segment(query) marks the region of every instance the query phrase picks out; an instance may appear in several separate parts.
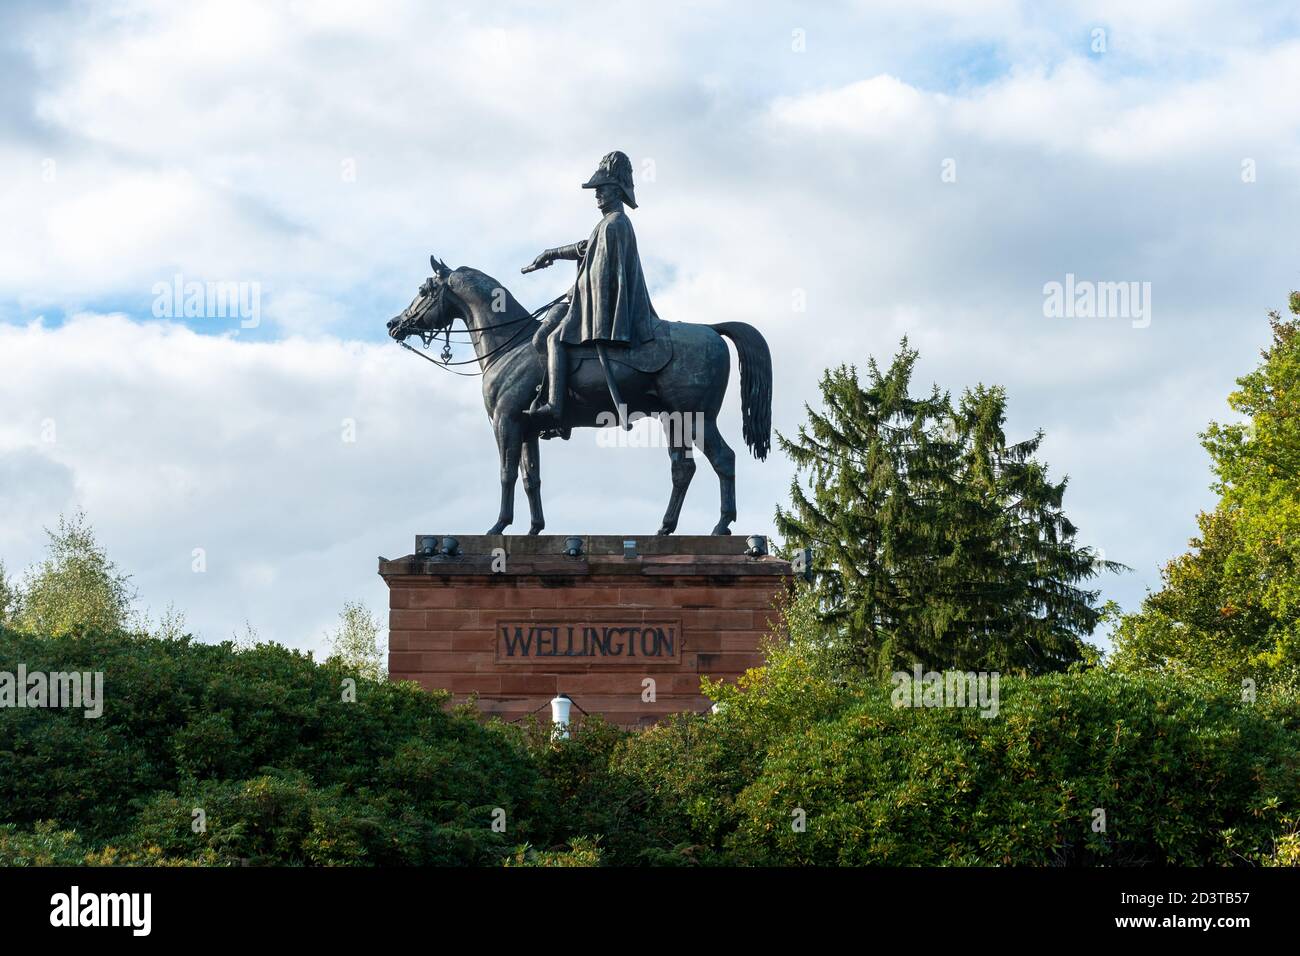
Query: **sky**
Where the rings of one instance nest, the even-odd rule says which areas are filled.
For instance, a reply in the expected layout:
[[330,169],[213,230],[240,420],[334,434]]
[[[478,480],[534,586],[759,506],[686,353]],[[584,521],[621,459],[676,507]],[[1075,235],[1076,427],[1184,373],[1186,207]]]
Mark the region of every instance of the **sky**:
[[[904,335],[920,353],[916,387],[1006,386],[1010,439],[1046,432],[1039,457],[1070,484],[1064,503],[1081,541],[1134,570],[1102,579],[1103,596],[1134,610],[1214,500],[1199,434],[1210,420],[1235,421],[1224,399],[1268,342],[1267,317],[1300,283],[1294,236],[1300,201],[1300,13],[1293,3],[908,0],[862,3],[249,3],[4,3],[0,7],[0,553],[11,574],[36,562],[59,515],[82,510],[153,615],[172,603],[203,640],[222,640],[251,626],[261,638],[318,651],[346,599],[387,606],[375,559],[409,554],[416,533],[483,533],[496,519],[498,459],[476,380],[449,376],[395,346],[384,330],[429,274],[429,254],[494,275],[530,308],[552,300],[573,280],[568,263],[523,277],[517,270],[544,249],[585,238],[600,215],[583,183],[606,152],[620,148],[633,160],[639,208],[631,213],[654,305],[663,318],[692,322],[749,321],[766,335],[774,355],[774,427],[793,433],[825,367],[889,360]],[[541,446],[547,533],[653,534],[668,499],[670,469],[662,447],[607,448],[589,431]],[[738,534],[770,533],[793,472],[779,451],[762,463],[743,453],[735,374],[721,423],[737,452]],[[1134,307],[1052,313],[1044,288],[1065,283],[1126,283]],[[188,283],[233,289],[249,308],[186,316],[170,290]],[[698,470],[678,530],[705,534],[717,519],[717,479]],[[528,527],[521,494],[514,531]]]

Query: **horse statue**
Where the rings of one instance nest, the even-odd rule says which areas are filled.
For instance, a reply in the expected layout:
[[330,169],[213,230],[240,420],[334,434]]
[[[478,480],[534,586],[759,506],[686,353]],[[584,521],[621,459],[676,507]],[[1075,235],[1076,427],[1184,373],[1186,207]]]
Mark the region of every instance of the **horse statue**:
[[762,461],[770,450],[772,369],[769,347],[759,331],[744,322],[694,324],[656,319],[654,342],[630,350],[610,349],[599,357],[592,345],[570,348],[563,422],[549,429],[529,416],[542,388],[546,362],[532,341],[540,326],[537,313],[530,313],[496,279],[468,266],[452,269],[431,256],[432,273],[408,307],[387,323],[389,335],[406,347],[405,338],[417,334],[428,345],[435,335],[446,335],[442,366],[449,364],[451,327],[458,318],[464,325],[475,350],[486,410],[494,431],[500,459],[500,510],[488,534],[499,534],[514,521],[514,490],[521,467],[531,514],[530,534],[539,534],[544,527],[539,460],[539,439],[583,427],[625,427],[638,416],[657,418],[663,426],[670,456],[672,492],[658,535],[675,532],[684,498],[696,468],[691,448],[698,446],[720,478],[721,515],[711,534],[726,535],[736,517],[735,455],[718,430],[717,417],[728,385],[730,358],[723,336],[732,340],[739,357],[744,441],[753,455]]

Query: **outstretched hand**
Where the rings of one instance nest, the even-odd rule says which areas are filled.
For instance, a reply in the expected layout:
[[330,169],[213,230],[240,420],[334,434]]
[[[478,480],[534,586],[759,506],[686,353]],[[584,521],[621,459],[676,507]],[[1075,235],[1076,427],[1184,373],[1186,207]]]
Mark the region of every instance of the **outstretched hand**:
[[547,250],[537,256],[532,263],[522,268],[520,273],[527,274],[548,267],[556,260],[551,250]]

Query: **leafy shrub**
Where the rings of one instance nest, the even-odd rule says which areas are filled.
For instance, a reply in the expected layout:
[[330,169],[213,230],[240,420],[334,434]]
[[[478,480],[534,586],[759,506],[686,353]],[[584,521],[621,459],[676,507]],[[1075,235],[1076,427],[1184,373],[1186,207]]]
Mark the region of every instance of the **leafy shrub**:
[[675,714],[629,740],[615,757],[618,772],[636,781],[681,828],[679,848],[701,862],[721,862],[722,838],[735,827],[735,800],[761,772],[767,752],[777,740],[839,713],[854,696],[847,681],[837,678],[817,637],[793,626],[792,640],[767,646],[768,666],[749,670],[734,686],[705,680],[704,693],[717,702],[717,714]]
[[[774,667],[750,675],[748,688],[724,696],[726,707],[711,717],[670,720],[630,742],[621,758],[624,768],[654,793],[659,812],[681,819],[708,859],[747,864],[892,865],[1220,864],[1286,861],[1294,856],[1294,820],[1300,805],[1300,742],[1297,699],[1279,697],[1252,706],[1218,685],[1168,677],[1127,677],[1096,670],[1002,682],[999,716],[989,719],[970,709],[894,707],[888,686],[861,685],[842,691],[808,678],[797,657],[776,656]],[[1094,830],[1097,809],[1105,812],[1105,831]],[[802,833],[796,826],[796,810],[807,820]]]
[[[52,818],[97,848],[112,846],[134,860],[159,846],[165,854],[203,862],[332,863],[352,862],[484,863],[508,853],[505,836],[491,831],[492,810],[504,809],[513,842],[532,837],[529,820],[546,818],[545,786],[528,753],[505,733],[443,708],[445,697],[426,693],[413,684],[356,679],[355,701],[344,700],[344,681],[352,676],[339,661],[318,665],[307,655],[267,643],[241,652],[229,644],[207,645],[187,639],[161,640],[114,632],[78,631],[57,639],[0,631],[0,670],[99,671],[104,673],[104,710],[97,720],[70,709],[13,709],[0,712],[0,803],[5,821],[26,825]],[[190,826],[194,806],[208,811],[208,832],[195,835]]]
[[83,862],[85,851],[79,836],[73,830],[60,830],[53,821],[39,821],[30,830],[24,830],[13,824],[0,824],[0,866],[9,867],[36,866],[62,866],[77,865]]
[[[0,715],[0,863],[122,865],[509,865],[513,866],[798,864],[1267,864],[1300,864],[1300,697],[1291,686],[1269,685],[1252,705],[1235,685],[1170,674],[1121,674],[1098,668],[1026,679],[1003,679],[996,718],[968,709],[894,707],[888,685],[838,678],[820,644],[795,625],[793,641],[770,646],[768,666],[751,670],[736,686],[706,685],[718,712],[678,715],[642,732],[626,732],[593,717],[576,723],[570,740],[553,743],[546,725],[487,722],[414,685],[357,680],[355,702],[343,699],[347,670],[271,644],[248,649],[81,630],[55,640],[0,631],[0,670],[104,671],[104,716],[87,720],[79,710],[5,709]],[[803,833],[793,826],[796,809],[807,818]]]
[[602,854],[597,840],[585,837],[578,837],[571,840],[567,850],[557,851],[539,851],[532,847],[526,845],[517,849],[513,856],[503,864],[508,867],[589,867],[601,865]]

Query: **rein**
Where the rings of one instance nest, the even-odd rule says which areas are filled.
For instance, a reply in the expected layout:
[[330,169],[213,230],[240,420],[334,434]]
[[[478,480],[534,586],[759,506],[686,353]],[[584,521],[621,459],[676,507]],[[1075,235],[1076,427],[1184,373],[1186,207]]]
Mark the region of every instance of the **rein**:
[[[449,322],[447,328],[440,330],[416,330],[413,334],[420,335],[426,350],[439,334],[445,334],[445,341],[440,360],[432,358],[400,339],[395,339],[399,345],[443,370],[464,377],[473,377],[486,374],[493,360],[510,347],[519,339],[520,332],[529,331],[527,325],[515,332],[507,341],[481,356],[458,362],[451,362],[451,330]],[[563,299],[567,292],[562,294],[529,315],[480,329],[465,329],[470,336],[481,335],[489,331],[505,329],[517,324],[534,321]],[[452,366],[482,363],[481,371],[476,372],[457,372]]]

